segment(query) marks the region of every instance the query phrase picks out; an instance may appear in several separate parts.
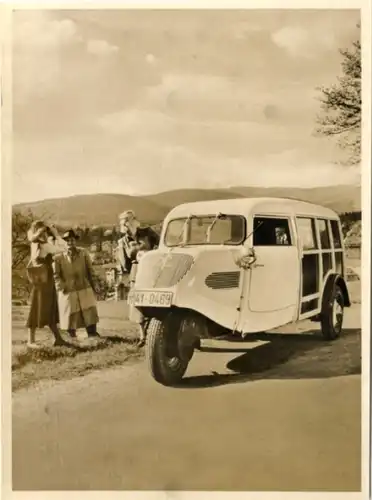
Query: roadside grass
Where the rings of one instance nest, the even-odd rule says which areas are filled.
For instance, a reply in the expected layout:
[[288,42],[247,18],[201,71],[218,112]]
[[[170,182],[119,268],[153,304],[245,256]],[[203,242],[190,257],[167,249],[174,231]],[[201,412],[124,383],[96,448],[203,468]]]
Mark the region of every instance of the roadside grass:
[[134,339],[115,336],[106,336],[93,345],[84,345],[83,341],[80,346],[71,346],[55,347],[47,345],[42,346],[37,350],[32,350],[22,346],[18,351],[12,353],[12,390],[16,391],[22,388],[28,387],[42,380],[57,380],[68,379],[82,376],[92,371],[120,365],[130,360],[138,360],[143,356],[142,351],[136,347]]
[[87,339],[84,331],[78,331],[79,345],[70,344],[60,347],[54,347],[51,334],[47,328],[38,330],[36,339],[39,346],[37,350],[29,349],[26,344],[26,333],[25,324],[29,307],[13,305],[12,312],[12,347],[11,351],[12,379],[12,392],[32,386],[41,381],[54,380],[65,380],[82,376],[90,372],[120,365],[132,361],[140,360],[143,356],[143,349],[139,349],[136,345],[137,337],[137,326],[127,320],[128,314],[126,304],[122,302],[99,302],[98,306],[100,318],[99,329],[101,337],[98,341],[91,341]]

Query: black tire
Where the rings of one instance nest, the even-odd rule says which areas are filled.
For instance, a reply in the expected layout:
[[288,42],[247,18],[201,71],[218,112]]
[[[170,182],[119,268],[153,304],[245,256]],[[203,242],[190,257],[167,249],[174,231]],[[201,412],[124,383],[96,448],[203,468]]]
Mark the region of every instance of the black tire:
[[176,315],[170,314],[162,321],[152,318],[147,329],[146,354],[147,363],[152,377],[159,383],[166,386],[172,386],[178,384],[181,380],[186,371],[194,351],[194,345],[189,345],[181,351],[179,344],[180,333],[184,320]]
[[321,328],[324,339],[329,340],[333,340],[338,338],[342,331],[344,312],[344,296],[340,287],[335,283],[331,283],[325,291],[325,294],[323,300],[321,316]]

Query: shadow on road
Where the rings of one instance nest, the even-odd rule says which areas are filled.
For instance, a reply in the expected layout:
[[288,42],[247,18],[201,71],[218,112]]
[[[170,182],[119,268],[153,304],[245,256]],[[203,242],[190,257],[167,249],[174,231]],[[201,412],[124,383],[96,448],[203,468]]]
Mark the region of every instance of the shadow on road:
[[219,386],[231,383],[239,383],[263,379],[290,379],[327,378],[361,373],[361,360],[360,329],[345,329],[341,338],[331,342],[324,341],[319,333],[311,331],[300,334],[257,334],[249,337],[253,340],[269,341],[269,343],[253,348],[228,362],[226,368],[234,373],[221,373],[213,372],[207,375],[185,377],[177,388],[203,388]]

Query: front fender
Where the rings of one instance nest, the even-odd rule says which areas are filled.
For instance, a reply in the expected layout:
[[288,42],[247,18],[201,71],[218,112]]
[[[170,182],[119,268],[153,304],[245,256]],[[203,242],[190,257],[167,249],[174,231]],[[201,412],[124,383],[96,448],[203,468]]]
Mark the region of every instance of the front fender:
[[345,307],[349,307],[351,306],[351,302],[349,293],[345,279],[341,275],[337,274],[331,274],[327,279],[327,280],[324,287],[322,297],[322,303],[323,301],[325,296],[327,296],[328,292],[334,285],[338,285],[341,289],[343,293],[344,299],[344,303]]

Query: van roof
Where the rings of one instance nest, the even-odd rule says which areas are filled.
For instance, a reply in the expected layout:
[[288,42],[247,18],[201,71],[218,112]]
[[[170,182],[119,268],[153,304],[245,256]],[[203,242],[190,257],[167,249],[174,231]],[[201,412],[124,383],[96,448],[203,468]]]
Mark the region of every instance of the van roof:
[[301,200],[289,198],[254,197],[256,198],[244,198],[201,201],[181,204],[173,208],[169,213],[167,218],[186,217],[190,215],[223,213],[232,213],[247,216],[253,213],[262,214],[272,214],[305,215],[338,219],[338,214],[331,209]]

